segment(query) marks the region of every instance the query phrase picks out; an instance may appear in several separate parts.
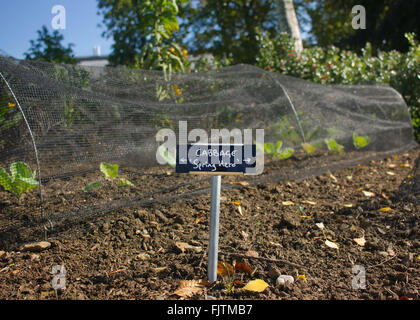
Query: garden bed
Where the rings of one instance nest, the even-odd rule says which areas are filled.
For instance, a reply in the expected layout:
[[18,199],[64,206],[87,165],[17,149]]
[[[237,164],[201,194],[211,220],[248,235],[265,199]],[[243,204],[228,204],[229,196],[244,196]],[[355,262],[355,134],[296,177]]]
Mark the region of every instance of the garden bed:
[[[189,298],[198,299],[214,298],[219,299],[397,299],[402,298],[419,299],[420,275],[419,206],[407,196],[406,182],[418,178],[413,170],[420,151],[415,149],[406,153],[297,181],[270,182],[255,184],[229,184],[222,193],[219,250],[219,260],[231,263],[245,261],[254,272],[253,277],[267,282],[270,286],[261,293],[254,293],[242,290],[240,285],[227,295],[221,278],[210,288],[204,287]],[[176,187],[168,196],[203,189],[201,196],[188,198],[170,198],[153,201],[154,195],[138,200],[141,206],[119,209],[107,214],[98,213],[76,223],[58,224],[49,249],[37,253],[18,251],[19,240],[26,239],[24,234],[16,234],[12,240],[7,232],[3,234],[0,258],[0,299],[176,299],[183,298],[173,294],[182,280],[204,279],[207,274],[207,252],[209,233],[210,196],[208,191],[209,178],[164,176],[161,169],[151,170],[145,175],[128,170],[122,172],[138,187],[133,189],[120,189],[112,185],[91,193],[81,192],[82,188],[95,177],[96,172],[63,180],[54,180],[45,184],[46,212],[55,216],[75,208],[86,213],[89,206],[84,202],[93,203],[112,197],[116,202],[128,197],[132,200],[145,192],[172,186]],[[2,199],[0,226],[13,222],[13,215],[25,213],[29,221],[39,213],[36,191],[26,195],[19,203],[2,191],[0,195]],[[56,291],[50,286],[54,275],[51,271],[54,265],[64,265],[66,269],[66,289]],[[357,290],[352,287],[353,274],[352,269],[357,264],[366,269],[366,289]],[[279,273],[295,276],[295,284],[277,288],[275,281]],[[223,177],[223,182],[242,182],[241,178]],[[337,244],[339,250],[325,245],[326,239]],[[190,244],[191,248],[180,250],[178,242]],[[353,240],[363,238],[367,242],[362,246]],[[194,186],[187,184],[188,179],[197,179]],[[241,280],[245,283],[252,277],[243,275]],[[315,224],[323,222],[324,230]]]

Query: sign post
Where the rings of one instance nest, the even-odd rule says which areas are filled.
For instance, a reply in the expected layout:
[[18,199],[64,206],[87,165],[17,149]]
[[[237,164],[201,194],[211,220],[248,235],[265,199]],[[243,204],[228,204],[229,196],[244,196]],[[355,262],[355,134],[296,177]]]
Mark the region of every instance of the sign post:
[[195,145],[189,145],[177,146],[176,159],[176,173],[204,174],[212,175],[211,202],[210,231],[208,261],[208,281],[213,282],[217,280],[218,249],[219,231],[220,202],[221,186],[221,175],[244,174],[247,168],[255,168],[256,162],[256,145],[248,146],[251,154],[246,153],[244,145],[228,145],[224,144],[210,145]]
[[216,281],[217,277],[218,251],[219,224],[220,208],[221,179],[220,175],[212,176],[211,203],[210,230],[209,248],[208,281],[211,282]]

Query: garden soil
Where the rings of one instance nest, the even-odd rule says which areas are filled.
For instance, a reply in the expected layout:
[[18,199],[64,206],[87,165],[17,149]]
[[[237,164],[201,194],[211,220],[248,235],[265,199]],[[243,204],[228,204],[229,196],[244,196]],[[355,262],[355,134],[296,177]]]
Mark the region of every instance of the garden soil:
[[[245,262],[252,270],[252,274],[237,274],[232,277],[237,280],[233,290],[227,291],[229,280],[219,276],[217,282],[211,286],[201,286],[185,295],[174,294],[183,280],[205,280],[207,273],[210,200],[209,191],[191,198],[175,198],[147,203],[141,206],[119,209],[103,215],[97,214],[76,224],[48,239],[52,246],[38,252],[22,250],[18,232],[13,239],[8,233],[0,235],[0,299],[154,299],[261,299],[265,300],[328,299],[420,299],[420,277],[419,196],[420,173],[418,167],[420,152],[418,148],[405,153],[304,179],[251,184],[223,176],[222,181],[235,188],[224,188],[222,192],[220,221],[219,260],[231,264]],[[88,174],[68,179],[80,184],[80,190],[66,190],[66,181],[52,181],[45,184],[46,193],[56,190],[54,201],[46,201],[46,212],[65,210],[77,203],[81,205],[91,197],[109,197],[116,194],[113,185],[87,194],[81,190],[94,177]],[[38,210],[32,203],[36,193],[27,194],[19,201],[13,199],[5,191],[0,191],[0,222],[5,225],[12,215],[24,212],[30,220],[31,210]],[[130,176],[130,182],[151,189],[154,184],[164,186],[171,175],[166,176]],[[52,268],[57,265],[65,266],[66,289],[54,290]],[[252,279],[262,279],[269,285],[263,292],[250,292],[241,288]],[[294,276],[295,283],[277,287],[276,278],[281,274]],[[203,179],[199,187],[209,186],[210,177],[184,176],[184,183],[191,179]],[[195,189],[181,184],[173,193],[183,189]],[[358,282],[363,276],[364,269],[366,283]]]

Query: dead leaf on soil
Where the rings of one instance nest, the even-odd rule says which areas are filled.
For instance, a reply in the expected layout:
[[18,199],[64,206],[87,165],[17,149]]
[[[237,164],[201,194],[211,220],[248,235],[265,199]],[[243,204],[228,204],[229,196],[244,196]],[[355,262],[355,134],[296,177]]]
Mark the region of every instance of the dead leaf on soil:
[[228,263],[220,261],[219,260],[217,267],[217,274],[221,276],[222,277],[224,277],[228,275],[232,275],[234,274],[234,270],[233,266]]
[[243,288],[243,289],[248,291],[255,292],[259,293],[264,291],[268,286],[268,284],[264,281],[260,279],[255,279],[257,280],[252,280],[246,284]]
[[326,245],[331,248],[337,249],[338,251],[339,247],[336,243],[335,243],[331,241],[327,240],[325,240],[325,245]]
[[189,298],[196,294],[200,293],[204,288],[201,280],[181,280],[179,287],[170,295],[176,295],[183,298]]
[[323,230],[325,227],[323,223],[322,222],[320,223],[316,223],[315,225],[321,230]]
[[391,176],[394,176],[396,174],[394,172],[388,171],[386,173]]
[[305,200],[301,202],[312,205],[316,205],[316,202],[307,200]]
[[345,204],[342,206],[349,208],[353,207],[353,204]]
[[244,286],[244,283],[242,281],[238,280],[234,280],[232,283],[237,286]]
[[373,197],[376,195],[373,193],[368,191],[362,190],[363,194],[367,197]]
[[246,256],[255,257],[259,257],[259,256],[258,252],[251,250],[247,251],[245,254]]
[[389,166],[387,167],[394,168],[396,167],[396,164],[391,163],[387,165]]
[[202,250],[202,248],[198,246],[193,246],[187,243],[183,242],[175,242],[175,247],[181,251],[181,253],[183,253],[187,250],[191,250],[197,253],[201,252]]
[[282,205],[287,206],[294,205],[294,202],[290,201],[284,201],[283,200]]
[[297,279],[300,279],[306,282],[307,282],[306,276],[303,274],[302,275],[298,275]]
[[249,234],[244,231],[241,231],[241,234],[245,241],[247,241],[249,235],[247,235]]
[[234,185],[249,186],[249,183],[245,181],[232,181],[234,182],[230,182],[230,184]]
[[251,267],[244,262],[240,262],[236,264],[235,265],[235,272],[238,273],[243,273],[251,275],[252,274],[252,270]]
[[195,224],[198,224],[204,220],[206,215],[205,212],[201,212],[199,216],[195,219]]
[[108,273],[110,274],[107,275],[110,275],[126,271],[126,269],[116,269],[118,270],[114,270]]
[[152,268],[153,271],[157,273],[159,273],[164,271],[169,268],[165,266],[166,267],[160,267]]
[[241,206],[237,206],[237,209],[240,215],[243,216],[243,212]]
[[366,241],[364,237],[360,237],[362,238],[355,238],[353,239],[358,245],[363,247],[365,245]]

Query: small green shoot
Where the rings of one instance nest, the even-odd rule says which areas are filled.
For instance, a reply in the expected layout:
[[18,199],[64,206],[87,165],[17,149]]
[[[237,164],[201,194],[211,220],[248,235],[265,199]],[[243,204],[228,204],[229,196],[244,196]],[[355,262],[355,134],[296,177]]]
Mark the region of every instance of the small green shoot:
[[360,149],[365,147],[369,144],[371,139],[367,136],[360,136],[356,133],[354,133],[353,136],[353,143],[356,148],[356,149]]
[[335,139],[329,138],[331,139],[325,139],[324,141],[327,146],[328,150],[329,150],[335,153],[340,155],[342,154],[344,150],[344,146],[341,145],[337,143]]
[[7,173],[5,169],[0,166],[0,185],[2,185],[4,189],[10,192],[18,198],[20,198],[22,194],[27,192],[39,186],[39,182],[35,179],[36,175],[36,171],[32,172],[30,168],[26,163],[22,162],[13,162],[10,167],[11,176]]
[[302,147],[307,154],[311,154],[315,152],[315,147],[312,145],[308,143],[301,143]]
[[[294,152],[294,149],[290,148],[282,148],[283,143],[281,140],[277,141],[275,145],[272,143],[264,143],[264,153],[274,158],[276,157],[282,159],[286,159],[292,156]],[[257,143],[257,147],[260,151],[261,149],[261,145],[260,147]]]
[[[108,180],[112,182],[116,179],[118,178],[118,174],[119,166],[118,164],[110,164],[105,162],[101,162],[100,165],[100,170],[104,175],[106,180]],[[102,186],[102,181],[98,180],[93,182],[89,184],[84,188],[83,189],[84,192],[88,192],[94,189],[96,189]],[[119,178],[118,181],[119,186],[123,187],[126,186],[133,186],[135,185],[128,180],[124,178]]]

